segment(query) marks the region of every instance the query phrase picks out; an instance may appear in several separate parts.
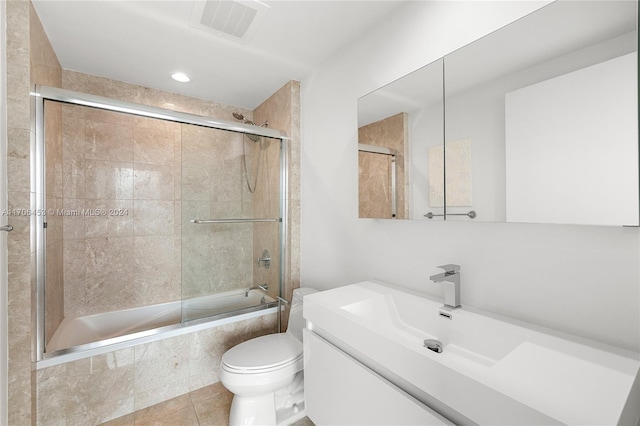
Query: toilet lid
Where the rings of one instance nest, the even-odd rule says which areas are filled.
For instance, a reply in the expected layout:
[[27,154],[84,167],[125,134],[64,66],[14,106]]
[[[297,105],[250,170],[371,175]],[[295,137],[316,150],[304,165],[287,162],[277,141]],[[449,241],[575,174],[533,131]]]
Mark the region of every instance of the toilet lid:
[[295,360],[302,355],[302,343],[287,333],[279,333],[259,337],[244,342],[232,348],[225,352],[222,358],[222,363],[232,368],[238,369],[251,370],[272,368]]

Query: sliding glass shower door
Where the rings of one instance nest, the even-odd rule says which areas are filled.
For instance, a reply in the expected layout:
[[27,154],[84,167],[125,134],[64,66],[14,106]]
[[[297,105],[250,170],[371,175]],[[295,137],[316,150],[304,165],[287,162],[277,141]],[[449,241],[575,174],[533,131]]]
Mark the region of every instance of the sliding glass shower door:
[[251,309],[274,306],[279,295],[280,275],[281,180],[280,165],[281,140],[183,124],[181,141],[182,195],[181,208],[182,280],[183,320],[187,321],[215,315],[233,314]]

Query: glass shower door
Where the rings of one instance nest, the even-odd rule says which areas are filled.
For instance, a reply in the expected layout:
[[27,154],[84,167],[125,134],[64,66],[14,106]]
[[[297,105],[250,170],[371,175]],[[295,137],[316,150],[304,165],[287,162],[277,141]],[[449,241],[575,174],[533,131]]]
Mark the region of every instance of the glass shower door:
[[280,140],[222,130],[183,124],[181,128],[181,251],[183,322],[215,316],[227,316],[275,306],[279,295],[280,273]]

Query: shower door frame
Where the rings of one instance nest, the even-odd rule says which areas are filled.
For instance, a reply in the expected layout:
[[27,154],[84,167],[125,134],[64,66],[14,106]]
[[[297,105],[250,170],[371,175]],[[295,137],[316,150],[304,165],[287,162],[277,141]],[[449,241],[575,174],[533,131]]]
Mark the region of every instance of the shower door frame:
[[[289,167],[288,148],[289,139],[278,130],[176,111],[63,89],[46,86],[36,85],[33,95],[35,106],[34,120],[35,136],[31,141],[30,152],[30,166],[31,196],[30,204],[31,278],[34,304],[33,308],[36,331],[33,344],[36,362],[47,358],[45,351],[45,322],[46,218],[46,167],[44,104],[47,100],[151,118],[227,131],[276,139],[280,141],[279,236],[280,264],[277,322],[281,332],[281,302],[287,302],[283,299],[286,281],[288,222],[288,171]],[[78,349],[70,348],[58,352],[62,353],[74,352],[139,338],[126,335],[121,338],[110,339],[106,342],[100,341],[84,345]],[[144,335],[159,333],[166,330],[190,326],[182,320],[177,325],[151,330]],[[208,321],[207,317],[190,322],[200,324]]]

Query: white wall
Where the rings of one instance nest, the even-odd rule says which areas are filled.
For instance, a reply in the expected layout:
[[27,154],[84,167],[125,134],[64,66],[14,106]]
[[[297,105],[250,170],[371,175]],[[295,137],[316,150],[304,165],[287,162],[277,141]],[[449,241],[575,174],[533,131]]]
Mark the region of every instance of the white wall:
[[462,303],[634,350],[640,350],[640,230],[635,228],[445,222],[401,221],[358,219],[357,188],[357,98],[479,37],[508,23],[541,6],[544,2],[413,2],[336,56],[302,81],[301,224],[301,277],[303,286],[327,289],[371,278],[384,280],[441,297],[442,290],[427,278],[439,264],[458,263],[462,266]]

